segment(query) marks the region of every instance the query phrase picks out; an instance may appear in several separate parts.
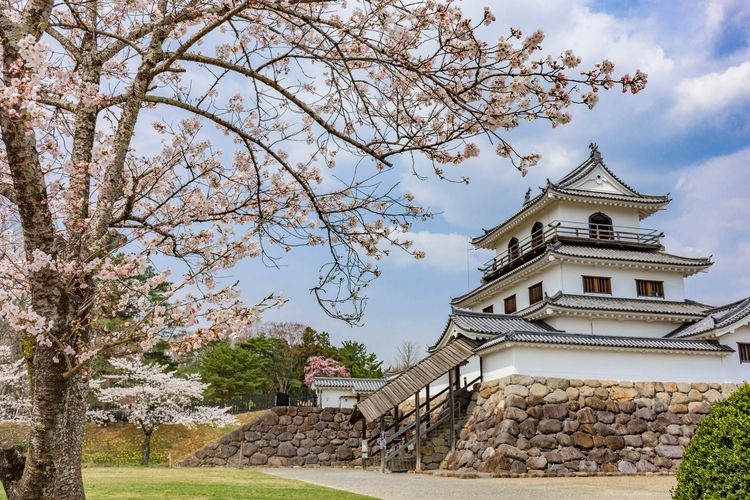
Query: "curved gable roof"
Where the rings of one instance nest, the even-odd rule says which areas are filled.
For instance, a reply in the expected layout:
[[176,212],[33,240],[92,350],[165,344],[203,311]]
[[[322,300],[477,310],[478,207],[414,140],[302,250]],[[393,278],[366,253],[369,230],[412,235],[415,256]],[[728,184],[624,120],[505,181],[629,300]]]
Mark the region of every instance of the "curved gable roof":
[[711,334],[720,330],[723,330],[750,320],[750,297],[726,305],[717,307],[706,311],[706,316],[697,322],[684,325],[676,329],[665,336],[669,338],[688,338],[694,336]]
[[516,315],[511,315],[487,313],[479,313],[471,311],[453,308],[446,325],[439,339],[429,350],[434,350],[442,343],[454,327],[460,330],[463,334],[467,334],[474,339],[483,339],[506,333],[515,330],[543,332],[558,331],[541,321],[528,321]]
[[[549,182],[538,195],[526,202],[521,209],[501,223],[488,230],[484,230],[484,234],[471,238],[471,244],[475,246],[490,248],[489,246],[501,230],[517,219],[533,213],[544,207],[553,193],[575,198],[594,198],[636,204],[640,206],[652,206],[646,211],[647,215],[659,209],[661,205],[667,205],[670,200],[668,195],[649,195],[638,192],[624,182],[606,167],[596,145],[592,144],[590,156],[586,160],[556,183]],[[600,168],[618,184],[618,192],[598,191],[581,189],[578,183],[597,168]]]

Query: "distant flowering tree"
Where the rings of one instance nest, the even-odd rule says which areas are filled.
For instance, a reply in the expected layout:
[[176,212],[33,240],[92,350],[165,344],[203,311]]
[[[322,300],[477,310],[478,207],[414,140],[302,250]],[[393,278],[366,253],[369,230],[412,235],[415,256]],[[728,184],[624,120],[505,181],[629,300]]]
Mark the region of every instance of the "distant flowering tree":
[[[541,54],[542,32],[481,33],[496,19],[489,9],[472,21],[450,0],[353,0],[346,3],[321,0],[77,0],[10,0],[0,3],[0,318],[26,340],[33,410],[28,455],[0,454],[0,476],[9,498],[84,498],[80,464],[91,358],[115,350],[142,351],[167,336],[175,351],[186,351],[252,326],[263,309],[284,300],[275,290],[264,291],[248,305],[241,300],[236,285],[219,280],[242,258],[261,257],[273,260],[297,246],[320,245],[331,255],[313,288],[320,303],[332,315],[354,323],[361,317],[363,287],[380,272],[373,263],[398,247],[421,257],[406,236],[412,223],[431,216],[414,197],[396,186],[402,172],[468,181],[445,169],[479,154],[477,136],[485,137],[523,173],[540,159],[537,154],[518,152],[505,140],[505,133],[527,120],[546,120],[553,126],[569,122],[571,105],[594,106],[600,90],[617,86],[638,93],[647,82],[644,73],[615,77],[609,60],[582,70],[573,51],[554,57]],[[158,273],[140,283],[129,278],[142,273],[154,258],[176,274]],[[112,329],[110,320],[122,310],[138,312]],[[159,288],[163,300],[149,300]]]
[[139,427],[143,431],[142,456],[141,463],[147,466],[150,456],[152,434],[163,424],[177,424],[192,428],[197,425],[221,426],[237,423],[234,416],[227,414],[227,408],[193,406],[202,400],[207,384],[202,383],[197,375],[190,375],[185,379],[165,371],[166,367],[158,364],[145,364],[136,357],[130,358],[114,359],[110,361],[117,373],[104,376],[91,382],[92,389],[98,400],[105,405],[107,409],[89,410],[88,418],[102,425],[115,421],[113,413],[118,412],[124,414],[129,422]]
[[310,387],[315,377],[350,377],[351,375],[348,369],[335,360],[320,356],[311,356],[307,361],[304,370],[304,381],[306,386]]
[[0,346],[0,421],[20,421],[25,422],[29,420],[30,403],[28,393],[28,379],[23,360],[19,360],[13,361],[11,357],[11,350],[6,346]]

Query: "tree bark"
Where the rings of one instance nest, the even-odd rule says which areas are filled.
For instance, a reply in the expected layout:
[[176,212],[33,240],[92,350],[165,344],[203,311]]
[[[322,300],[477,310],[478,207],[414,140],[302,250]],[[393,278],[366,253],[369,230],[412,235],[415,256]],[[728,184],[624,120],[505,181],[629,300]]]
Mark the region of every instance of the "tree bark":
[[144,437],[141,449],[142,452],[141,465],[147,465],[149,464],[151,448],[151,437],[154,430],[148,430],[144,429]]
[[13,443],[7,441],[0,444],[0,480],[2,483],[7,497],[10,498],[15,495],[16,485],[22,475],[24,467],[25,461],[24,457],[16,449]]
[[82,434],[86,408],[85,403],[86,392],[85,381],[80,375],[67,380],[62,376],[65,366],[52,360],[56,353],[54,349],[37,345],[34,357],[34,388],[29,446],[29,450],[23,475],[9,499],[47,499],[51,498],[80,499],[85,498],[80,470]]
[[64,460],[59,460],[55,475],[53,490],[54,498],[85,498],[81,470],[82,447],[87,406],[88,382],[85,376],[79,373],[68,379],[68,389],[66,397],[65,423],[62,438],[59,444],[58,457],[64,457]]

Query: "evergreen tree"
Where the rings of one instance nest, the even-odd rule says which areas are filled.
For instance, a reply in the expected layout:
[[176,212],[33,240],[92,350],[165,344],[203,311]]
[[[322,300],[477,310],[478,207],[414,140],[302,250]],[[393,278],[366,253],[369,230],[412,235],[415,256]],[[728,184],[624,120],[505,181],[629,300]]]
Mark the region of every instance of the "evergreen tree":
[[269,390],[272,384],[267,375],[269,365],[268,361],[250,350],[232,346],[227,342],[221,342],[211,349],[203,358],[199,364],[197,370],[203,381],[209,385],[205,393],[206,399],[228,401],[238,398],[245,398]]
[[382,366],[383,362],[378,360],[376,354],[368,352],[366,345],[360,342],[347,340],[342,342],[341,346],[338,350],[338,355],[336,359],[340,361],[342,365],[349,369],[352,377],[361,378],[381,378],[383,374]]

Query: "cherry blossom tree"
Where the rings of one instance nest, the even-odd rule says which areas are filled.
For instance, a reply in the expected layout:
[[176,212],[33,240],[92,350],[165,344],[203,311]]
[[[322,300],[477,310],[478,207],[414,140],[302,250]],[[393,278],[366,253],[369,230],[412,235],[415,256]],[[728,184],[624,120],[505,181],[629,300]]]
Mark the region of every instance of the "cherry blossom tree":
[[9,347],[0,345],[0,421],[6,421],[27,422],[29,417],[30,403],[28,395],[28,381],[24,365],[22,360],[12,360],[11,351]]
[[88,410],[88,418],[102,425],[115,421],[115,412],[125,415],[128,422],[137,426],[142,430],[144,437],[141,449],[142,453],[141,464],[148,465],[150,456],[152,435],[161,425],[168,424],[183,425],[190,428],[200,425],[223,426],[237,423],[236,419],[227,413],[228,408],[198,406],[194,404],[203,400],[203,391],[209,386],[201,382],[199,376],[194,374],[185,378],[177,377],[173,373],[165,371],[166,367],[158,364],[146,364],[136,357],[109,360],[118,373],[103,376],[90,382],[93,391],[98,400],[105,405],[107,409]]
[[[284,302],[274,289],[247,304],[239,299],[237,285],[220,279],[239,259],[257,257],[271,264],[297,246],[320,245],[331,255],[313,289],[320,303],[330,315],[355,323],[362,314],[363,287],[379,273],[375,263],[396,247],[421,256],[404,237],[413,221],[430,217],[413,196],[397,187],[398,169],[411,169],[415,175],[467,182],[452,166],[480,153],[476,137],[483,136],[523,173],[540,159],[534,152],[517,152],[503,135],[526,120],[546,120],[553,126],[569,122],[571,105],[595,106],[600,90],[616,86],[636,94],[647,82],[642,72],[616,77],[610,60],[579,70],[580,59],[569,51],[557,57],[542,55],[543,32],[525,35],[516,29],[490,43],[482,30],[496,19],[487,9],[481,19],[467,20],[452,0],[355,0],[348,3],[318,0],[62,0],[4,0],[0,6],[0,316],[22,339],[29,369],[32,424],[27,458],[5,451],[0,454],[0,475],[9,498],[83,498],[80,463],[89,363],[95,355],[143,351],[165,338],[178,353],[250,328],[264,308]],[[143,281],[129,279],[152,264],[163,271]],[[123,310],[138,312],[113,329],[107,321]],[[162,301],[148,300],[160,288]]]
[[307,361],[304,370],[304,384],[310,387],[315,377],[350,377],[351,375],[348,369],[335,360],[320,356],[311,356]]

